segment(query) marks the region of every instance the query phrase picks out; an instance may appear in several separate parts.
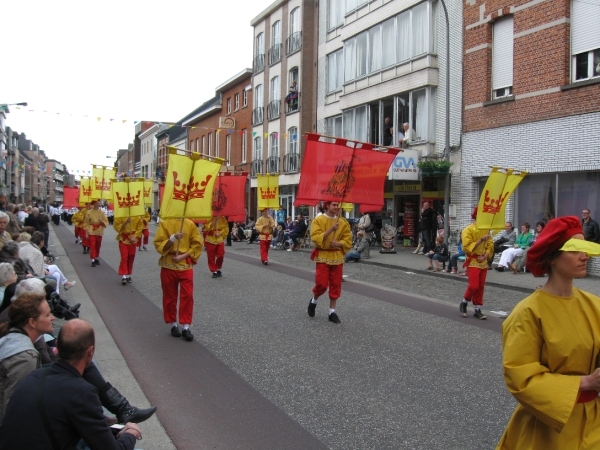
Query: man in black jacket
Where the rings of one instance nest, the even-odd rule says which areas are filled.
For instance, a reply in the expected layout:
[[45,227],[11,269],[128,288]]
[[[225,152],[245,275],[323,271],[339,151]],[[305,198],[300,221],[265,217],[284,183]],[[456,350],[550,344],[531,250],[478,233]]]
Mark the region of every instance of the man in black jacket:
[[434,210],[429,206],[429,202],[424,202],[421,212],[421,217],[419,223],[419,228],[421,235],[421,239],[424,246],[423,250],[423,254],[427,254],[431,250],[433,249],[432,238],[432,232],[434,220]]
[[586,208],[582,212],[582,226],[585,240],[597,243],[600,243],[600,229],[598,223],[591,219],[590,214],[590,210]]
[[60,359],[52,365],[32,372],[19,383],[10,400],[0,431],[0,450],[21,449],[51,450],[57,448],[75,450],[80,440],[84,440],[91,450],[133,450],[137,439],[141,439],[141,432],[137,424],[127,423],[115,439],[102,412],[102,407],[96,388],[82,378],[83,371],[92,362],[95,342],[94,331],[89,323],[79,319],[75,319],[65,323],[59,333],[57,344]]
[[298,239],[303,239],[306,233],[307,227],[305,220],[300,213],[297,217],[298,224],[295,229],[290,234],[290,239],[292,240],[293,244],[290,250],[298,250],[299,246]]

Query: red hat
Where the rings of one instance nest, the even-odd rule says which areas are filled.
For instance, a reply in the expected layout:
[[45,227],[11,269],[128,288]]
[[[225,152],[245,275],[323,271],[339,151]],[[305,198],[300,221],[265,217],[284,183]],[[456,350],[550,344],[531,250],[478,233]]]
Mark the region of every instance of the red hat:
[[471,215],[471,217],[474,221],[477,217],[478,207],[476,206],[475,206]]
[[583,234],[582,226],[579,218],[575,216],[564,216],[550,220],[546,225],[533,245],[527,252],[527,259],[526,268],[535,276],[542,276],[549,272],[549,265],[546,258],[559,249],[573,236],[577,234]]

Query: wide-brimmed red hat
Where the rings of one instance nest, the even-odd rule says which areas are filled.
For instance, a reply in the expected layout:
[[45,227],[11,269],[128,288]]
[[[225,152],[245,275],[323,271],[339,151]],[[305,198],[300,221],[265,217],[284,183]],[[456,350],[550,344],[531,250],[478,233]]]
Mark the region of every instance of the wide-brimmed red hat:
[[583,234],[582,226],[579,218],[575,216],[565,216],[553,219],[548,222],[536,240],[534,244],[527,252],[527,259],[526,268],[535,276],[542,276],[550,271],[547,257],[558,250],[573,236],[577,234]]

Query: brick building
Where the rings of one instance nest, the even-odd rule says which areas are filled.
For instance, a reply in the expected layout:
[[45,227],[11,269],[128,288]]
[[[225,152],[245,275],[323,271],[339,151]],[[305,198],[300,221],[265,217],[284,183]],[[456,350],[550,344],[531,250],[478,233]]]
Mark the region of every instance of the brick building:
[[[458,209],[461,225],[466,225],[472,206],[476,204],[491,166],[512,167],[529,172],[508,204],[507,215],[516,225],[525,222],[531,223],[557,216],[574,215],[581,217],[582,208],[590,208],[593,218],[600,219],[600,160],[598,156],[600,105],[597,100],[600,92],[600,5],[596,2],[577,0],[493,1],[465,0],[464,4],[464,109],[462,162],[460,184],[461,202]],[[596,261],[590,266],[593,273],[600,273],[600,264]]]

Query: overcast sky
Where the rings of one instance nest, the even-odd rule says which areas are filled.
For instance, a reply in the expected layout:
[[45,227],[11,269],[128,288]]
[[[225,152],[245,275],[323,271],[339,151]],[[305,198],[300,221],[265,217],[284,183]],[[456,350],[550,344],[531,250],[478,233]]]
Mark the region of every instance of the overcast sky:
[[62,161],[72,173],[90,170],[90,164],[112,165],[118,148],[127,148],[134,136],[134,120],[176,121],[213,96],[216,87],[252,64],[252,29],[249,21],[276,0],[174,0],[166,1],[112,0],[97,2],[56,0],[9,0],[2,2],[3,63],[0,78],[0,103],[28,102],[28,107],[11,107],[6,123],[14,130],[24,133],[44,150],[48,157]]

